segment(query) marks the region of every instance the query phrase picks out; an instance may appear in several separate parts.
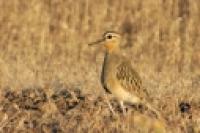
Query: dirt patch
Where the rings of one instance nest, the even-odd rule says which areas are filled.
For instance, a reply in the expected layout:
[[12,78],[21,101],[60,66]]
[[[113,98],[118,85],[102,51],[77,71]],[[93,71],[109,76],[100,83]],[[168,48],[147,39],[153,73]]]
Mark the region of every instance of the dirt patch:
[[[96,97],[90,94],[82,94],[81,89],[73,89],[62,87],[64,88],[53,91],[49,96],[48,89],[38,88],[26,88],[19,91],[14,91],[8,88],[4,89],[1,98],[0,105],[1,109],[0,111],[1,119],[0,124],[1,122],[0,130],[7,133],[20,132],[37,132],[46,133],[53,132],[51,133],[72,132],[121,132],[144,131],[144,129],[149,130],[162,132],[173,129],[172,127],[167,128],[162,122],[156,119],[149,116],[143,111],[143,113],[135,108],[127,108],[127,114],[128,115],[124,116],[116,101],[111,100],[111,104],[112,104],[116,114],[114,115],[111,113],[104,97]],[[178,129],[183,131],[187,130],[194,131],[196,126],[191,124],[192,119],[191,113],[186,113],[182,112],[182,114],[179,118],[179,125],[181,120],[186,123],[180,126],[184,129]],[[181,106],[185,108],[189,106],[188,103],[182,103]],[[171,127],[175,121],[168,119],[168,123],[172,122],[171,123]]]

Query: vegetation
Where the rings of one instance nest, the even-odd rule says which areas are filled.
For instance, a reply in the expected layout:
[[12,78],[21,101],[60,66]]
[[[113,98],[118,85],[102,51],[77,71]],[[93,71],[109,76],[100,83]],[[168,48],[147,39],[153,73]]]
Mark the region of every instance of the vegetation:
[[[11,1],[1,0],[0,5],[0,96],[0,131],[7,132],[99,132],[137,132],[140,125],[132,126],[138,116],[142,115],[141,119],[145,118],[142,114],[135,115],[132,121],[132,114],[137,111],[130,109],[132,112],[126,117],[122,117],[116,106],[116,110],[117,114],[116,118],[112,118],[107,106],[103,95],[104,91],[101,86],[100,81],[100,75],[104,49],[102,48],[90,48],[87,44],[99,38],[106,31],[113,30],[119,32],[123,35],[124,39],[121,46],[125,54],[132,59],[135,68],[143,79],[143,83],[154,100],[154,105],[159,108],[167,122],[167,132],[200,132],[200,40],[200,1],[196,0],[191,1],[187,0],[131,0],[127,1],[117,0],[75,0],[15,0]],[[161,126],[149,126],[149,128],[156,128]]]

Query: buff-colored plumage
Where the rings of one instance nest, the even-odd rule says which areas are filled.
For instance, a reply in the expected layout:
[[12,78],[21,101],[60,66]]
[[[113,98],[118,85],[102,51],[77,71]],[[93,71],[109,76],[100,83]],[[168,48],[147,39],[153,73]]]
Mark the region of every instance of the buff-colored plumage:
[[146,101],[149,101],[149,96],[146,89],[142,86],[142,81],[140,77],[133,67],[130,60],[123,56],[120,50],[120,49],[119,45],[121,40],[121,36],[118,34],[114,32],[108,32],[104,34],[103,39],[100,40],[95,43],[91,43],[93,44],[97,44],[105,46],[106,50],[104,61],[102,69],[101,80],[103,86],[106,91],[110,93],[119,100],[120,103],[124,113],[124,107],[123,103],[128,102],[126,103],[137,104],[143,104],[153,111],[157,114],[159,115],[159,112],[151,106],[152,105]]

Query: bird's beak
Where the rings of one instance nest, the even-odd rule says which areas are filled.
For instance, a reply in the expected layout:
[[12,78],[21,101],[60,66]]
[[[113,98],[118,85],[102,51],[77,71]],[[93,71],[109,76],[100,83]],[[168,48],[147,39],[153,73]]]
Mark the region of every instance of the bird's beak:
[[103,41],[104,43],[104,39],[100,39],[96,41],[88,44],[90,46],[101,44],[102,44]]

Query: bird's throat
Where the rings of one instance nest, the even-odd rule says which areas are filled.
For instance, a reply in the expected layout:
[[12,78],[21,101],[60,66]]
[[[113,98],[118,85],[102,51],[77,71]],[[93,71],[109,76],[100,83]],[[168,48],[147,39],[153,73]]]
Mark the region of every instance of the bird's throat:
[[106,43],[105,46],[106,50],[110,53],[114,51],[115,51],[119,50],[118,46],[114,43]]

